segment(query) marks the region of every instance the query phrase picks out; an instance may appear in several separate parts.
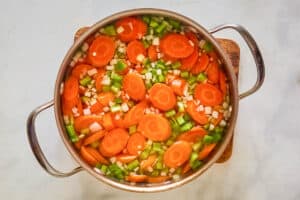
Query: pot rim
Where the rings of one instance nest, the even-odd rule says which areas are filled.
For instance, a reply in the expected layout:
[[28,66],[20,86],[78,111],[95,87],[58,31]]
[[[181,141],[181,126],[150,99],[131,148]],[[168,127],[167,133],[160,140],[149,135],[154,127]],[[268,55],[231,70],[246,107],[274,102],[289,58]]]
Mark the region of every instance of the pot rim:
[[[109,16],[99,21],[93,25],[81,36],[74,43],[70,48],[64,58],[59,70],[55,84],[54,95],[54,108],[56,123],[61,137],[69,152],[79,165],[83,167],[86,171],[101,181],[113,187],[127,191],[136,192],[157,192],[169,190],[185,184],[193,180],[199,176],[215,163],[222,154],[229,143],[232,137],[237,118],[239,97],[238,95],[237,80],[231,63],[228,57],[212,35],[203,27],[193,20],[176,12],[167,10],[152,8],[139,8],[137,9],[125,10]],[[99,28],[120,18],[128,16],[138,15],[142,15],[145,14],[161,15],[175,19],[190,27],[210,42],[211,42],[217,52],[225,67],[226,73],[229,80],[231,104],[232,108],[231,116],[227,130],[223,140],[215,152],[211,156],[210,158],[201,168],[177,181],[172,180],[161,184],[154,184],[134,185],[124,182],[115,181],[104,175],[98,173],[81,158],[74,146],[70,141],[63,127],[63,115],[61,112],[61,105],[60,98],[61,84],[65,77],[65,75],[68,71],[69,65],[73,55],[81,44],[82,45],[86,38],[99,30]]]

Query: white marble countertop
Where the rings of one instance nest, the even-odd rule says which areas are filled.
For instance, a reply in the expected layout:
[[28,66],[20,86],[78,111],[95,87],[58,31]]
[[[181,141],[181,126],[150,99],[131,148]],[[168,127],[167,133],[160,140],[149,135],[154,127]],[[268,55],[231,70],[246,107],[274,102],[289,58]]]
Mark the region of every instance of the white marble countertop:
[[[300,41],[300,1],[269,1],[210,1],[182,0],[134,0],[128,1],[120,0],[98,1],[94,0],[56,1],[40,1],[36,0],[20,1],[13,0],[0,2],[0,97],[0,189],[1,199],[63,199],[67,200],[92,199],[224,199],[242,199],[246,200],[275,199],[296,200],[300,199],[300,116],[300,76],[299,52]],[[263,87],[255,94],[241,101],[232,158],[224,164],[216,164],[196,180],[180,188],[157,194],[139,194],[124,192],[110,187],[100,182],[85,172],[67,178],[57,179],[46,174],[38,164],[29,147],[26,135],[26,119],[30,111],[39,105],[53,98],[54,82],[62,59],[72,42],[74,32],[78,27],[95,23],[98,20],[115,12],[136,7],[155,7],[173,10],[188,16],[208,28],[227,22],[242,24],[251,32],[259,45],[263,54],[266,66],[266,78]],[[69,170],[76,165],[65,148],[58,134],[54,119],[53,108],[40,115],[37,126],[40,142],[50,162],[60,170]],[[232,31],[225,31],[217,35],[235,39],[241,45],[241,60],[240,83],[241,91],[250,87],[254,82],[256,75],[253,59],[240,37]]]

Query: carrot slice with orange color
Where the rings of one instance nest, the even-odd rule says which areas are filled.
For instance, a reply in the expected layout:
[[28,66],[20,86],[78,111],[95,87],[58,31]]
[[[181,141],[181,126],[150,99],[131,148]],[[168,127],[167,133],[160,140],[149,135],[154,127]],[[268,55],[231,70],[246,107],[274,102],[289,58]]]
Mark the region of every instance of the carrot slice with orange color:
[[82,146],[80,150],[80,153],[84,160],[90,164],[91,165],[96,165],[98,163],[105,164],[109,164],[109,163],[98,151],[93,148],[89,147],[86,147]]
[[102,67],[109,63],[109,62],[113,57],[115,52],[116,46],[115,42],[114,41],[111,37],[102,35],[100,35],[93,41],[88,51],[88,59],[92,65],[96,66],[97,67]]
[[155,176],[157,177],[148,176],[146,180],[148,183],[161,183],[166,181],[170,179],[172,177],[168,176]]
[[[146,50],[142,42],[137,40],[133,40],[135,41],[131,41],[127,46],[126,53],[128,58],[130,62],[135,64],[142,63],[144,58],[146,54]],[[138,57],[142,56],[141,57],[141,58]]]
[[139,103],[131,108],[126,114],[124,118],[124,124],[126,128],[130,127],[130,126],[138,124],[139,120],[144,116],[144,112],[147,107],[147,102],[145,101],[143,101]]
[[185,70],[189,71],[193,68],[196,63],[198,59],[198,53],[199,55],[198,48],[194,48],[194,49],[193,53],[189,56],[185,58],[181,59],[181,64],[180,68],[181,70]]
[[123,79],[123,88],[126,93],[133,99],[136,100],[140,100],[144,99],[146,92],[146,88],[144,82],[140,76],[134,73],[129,73],[131,74],[127,74]]
[[190,164],[188,161],[183,167],[181,173],[182,174],[186,174],[191,168]]
[[140,167],[142,170],[146,170],[150,167],[152,167],[155,163],[156,159],[157,161],[157,157],[154,153],[153,155],[150,155],[146,160],[142,160],[140,166]]
[[71,76],[65,81],[64,88],[62,96],[63,94],[63,99],[67,102],[75,105],[77,103],[77,99],[79,94],[79,83],[77,78],[73,76]]
[[223,100],[223,96],[221,91],[216,87],[208,83],[203,83],[205,84],[198,84],[195,89],[194,93],[194,97],[199,100],[200,100],[201,104],[202,104],[205,106],[215,106],[221,104]]
[[189,31],[185,33],[186,37],[193,42],[194,46],[194,47],[198,48],[198,45],[199,41],[195,33],[191,31]]
[[89,128],[90,125],[95,122],[99,124],[103,123],[102,122],[102,116],[92,115],[87,115],[85,116],[80,116],[76,118],[75,117],[74,124],[75,130],[79,132],[80,131],[83,129]]
[[204,72],[206,70],[209,63],[209,57],[206,53],[202,53],[199,57],[197,61],[191,70],[191,73],[196,75],[197,74],[201,72]]
[[113,101],[115,97],[113,93],[111,92],[104,92],[99,94],[98,94],[97,98],[98,102],[102,104],[103,106],[107,106],[110,104],[108,103]]
[[200,151],[198,155],[198,159],[201,160],[205,159],[212,151],[215,147],[216,145],[216,143],[212,143],[214,144],[210,144],[206,146]]
[[131,155],[121,154],[117,156],[116,155],[116,160],[121,162],[122,163],[126,164],[131,162],[137,158],[137,156],[135,155]]
[[208,79],[209,80],[213,83],[219,83],[219,63],[218,65],[217,61],[212,61],[214,62],[211,62],[208,66],[206,71]]
[[128,42],[134,40],[139,39],[146,34],[147,30],[147,25],[142,21],[141,20],[134,17],[126,17],[116,22],[116,28],[118,33],[118,37],[121,41],[126,42]]
[[83,77],[85,74],[86,76],[87,71],[91,70],[92,68],[93,70],[93,66],[86,64],[79,64],[77,65],[73,68],[71,73],[72,75],[73,76],[79,79]]
[[76,149],[80,150],[83,144],[83,140],[81,138],[80,140],[74,143],[74,144],[76,148]]
[[98,92],[102,91],[102,81],[105,74],[105,71],[103,69],[99,69],[101,70],[98,70],[98,72],[95,76],[95,86],[97,90],[98,91],[100,91]]
[[119,128],[115,128],[117,129],[114,129],[105,135],[100,145],[99,149],[102,155],[109,157],[114,156],[121,152],[126,146],[129,136],[126,130]]
[[193,129],[187,132],[183,133],[179,136],[177,140],[188,141],[186,142],[194,143],[196,142],[200,139],[204,137],[207,133],[203,128],[199,127],[195,128],[193,128]]
[[178,96],[183,96],[184,94],[185,89],[187,89],[187,83],[185,79],[179,78],[174,79],[173,81],[171,81],[170,85],[175,94],[180,95]]
[[147,175],[131,174],[125,177],[125,179],[126,181],[138,183],[143,182],[145,182],[146,178],[147,180]]
[[161,83],[157,83],[153,85],[149,91],[149,97],[151,102],[155,107],[164,111],[165,111],[172,109],[176,104],[176,99],[175,95],[173,91],[170,87],[165,84]]
[[191,144],[185,141],[178,141],[174,143],[173,143],[165,152],[163,160],[165,165],[171,168],[176,168],[180,166],[188,160],[192,151],[192,149]]
[[106,113],[103,115],[103,119],[102,123],[103,127],[107,130],[110,130],[114,128],[115,127],[114,124],[113,118],[111,113]]
[[103,111],[103,107],[104,107],[101,103],[97,101],[95,104],[91,105],[90,109],[91,113],[95,113],[96,114]]
[[219,79],[219,83],[220,89],[225,97],[225,94],[226,96],[227,90],[226,77],[223,71],[220,70]]
[[171,57],[176,58],[185,58],[189,56],[193,53],[194,49],[194,48],[190,43],[187,37],[183,35],[176,33],[169,33],[162,38],[160,42],[160,48],[163,53]]
[[89,136],[84,140],[83,145],[88,145],[93,143],[94,142],[98,141],[103,137],[104,137],[106,133],[107,132],[102,130],[97,132],[96,132]]
[[203,111],[198,113],[196,104],[192,101],[188,101],[187,104],[187,111],[188,113],[193,119],[194,120],[198,123],[202,125],[206,124],[208,122],[208,118]]
[[168,120],[160,115],[156,114],[145,114],[141,119],[138,126],[138,131],[144,135],[146,137],[154,141],[164,141],[169,138],[169,137],[171,134],[171,128]]
[[135,134],[131,135],[128,141],[127,146],[128,153],[132,155],[138,155],[140,151],[142,151],[144,148],[146,143],[146,139],[145,138],[142,134],[138,133],[133,133]]
[[152,45],[148,47],[148,56],[151,62],[152,61],[153,62],[157,60],[158,57],[156,49],[156,46]]

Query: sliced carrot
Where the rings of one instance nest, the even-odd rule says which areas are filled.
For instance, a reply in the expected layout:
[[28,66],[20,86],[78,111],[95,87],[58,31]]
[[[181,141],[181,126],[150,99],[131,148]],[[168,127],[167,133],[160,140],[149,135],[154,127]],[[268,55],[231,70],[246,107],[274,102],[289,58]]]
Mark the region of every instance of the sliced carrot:
[[173,74],[168,73],[166,76],[166,84],[170,84],[171,82],[177,78],[179,77]]
[[205,159],[212,151],[215,147],[216,145],[216,143],[212,143],[214,144],[210,144],[206,146],[200,151],[198,155],[198,159],[201,160]]
[[200,100],[201,104],[202,104],[205,106],[215,106],[221,104],[223,100],[223,96],[221,91],[216,87],[208,83],[203,83],[205,84],[198,84],[195,89],[194,94],[195,99],[196,99]]
[[199,51],[198,53],[198,48],[194,48],[194,49],[193,53],[189,56],[185,58],[181,59],[181,64],[180,69],[183,70],[189,71],[193,68],[196,63],[198,59]]
[[77,78],[73,76],[70,76],[65,82],[63,92],[63,98],[66,102],[67,103],[71,104],[76,105],[79,93],[79,83]]
[[138,155],[139,153],[139,152],[143,151],[144,148],[146,143],[146,139],[145,138],[142,134],[138,133],[133,133],[135,134],[131,135],[128,141],[127,146],[128,153],[132,155]]
[[185,58],[189,56],[193,53],[194,49],[194,48],[190,43],[187,37],[183,35],[176,33],[169,33],[162,38],[160,42],[160,48],[163,53],[171,57],[176,58]]
[[146,92],[146,88],[143,79],[138,75],[134,73],[129,73],[131,74],[127,74],[123,79],[123,88],[126,93],[134,100],[140,100],[144,99]]
[[114,129],[105,135],[100,145],[99,149],[102,155],[109,157],[114,156],[121,152],[126,146],[129,136],[126,130],[119,128],[115,128],[117,129]]
[[147,102],[145,101],[143,101],[139,103],[131,108],[125,115],[124,120],[124,124],[126,128],[130,127],[130,126],[138,124],[138,123],[140,120],[144,115],[145,110],[147,107]]
[[162,58],[165,62],[169,62],[173,63],[179,60],[177,59],[179,58],[174,58],[165,54],[164,55],[163,53]]
[[185,33],[186,37],[194,43],[194,47],[197,47],[198,48],[199,41],[195,33],[191,31],[189,31]]
[[188,101],[187,104],[187,111],[188,113],[193,119],[194,120],[198,123],[202,125],[206,124],[208,122],[208,118],[203,111],[198,113],[196,104],[192,101]]
[[103,111],[103,107],[104,107],[98,100],[95,104],[91,105],[90,109],[91,113],[97,114],[98,113],[102,112]]
[[161,183],[166,181],[170,179],[172,177],[168,176],[158,176],[154,177],[152,176],[148,176],[146,180],[148,183]]
[[153,155],[150,155],[146,160],[142,160],[140,164],[140,168],[143,170],[147,170],[148,168],[153,166],[155,163],[157,159],[157,157],[154,153]]
[[209,57],[206,53],[202,53],[199,57],[197,61],[191,70],[191,73],[194,74],[199,74],[197,73],[204,72],[206,70],[209,63]]
[[71,72],[72,76],[73,76],[79,79],[83,77],[85,74],[86,76],[87,71],[91,70],[92,68],[93,70],[93,66],[86,64],[80,64],[76,65],[72,70],[72,74]]
[[82,146],[80,150],[81,155],[85,161],[86,161],[91,165],[96,165],[98,163],[105,164],[109,164],[109,162],[95,149],[90,147],[86,147]]
[[138,183],[143,182],[145,182],[147,178],[147,175],[143,175],[133,174],[135,175],[131,174],[125,177],[125,179],[126,181]]
[[173,80],[170,84],[171,87],[175,94],[180,95],[178,96],[183,96],[184,94],[185,89],[187,89],[187,83],[185,79],[179,78],[177,78]]
[[173,91],[170,87],[165,84],[161,83],[157,83],[153,85],[149,91],[149,97],[151,102],[155,107],[164,111],[166,111],[172,109],[176,104],[176,98]]
[[199,127],[195,128],[193,128],[193,129],[187,132],[183,133],[179,136],[177,140],[188,141],[186,142],[194,143],[196,142],[200,139],[204,137],[207,133],[203,128]]
[[109,113],[105,113],[103,116],[103,120],[102,123],[103,127],[107,130],[110,130],[114,128],[115,127],[114,124],[112,115],[109,111]]
[[122,163],[126,164],[131,162],[137,158],[137,156],[135,155],[131,155],[121,154],[117,156],[116,155],[116,160]]
[[104,106],[108,106],[110,102],[112,102],[113,101],[115,97],[113,93],[111,92],[105,92],[98,94],[98,95],[97,99],[99,103],[100,103]]
[[141,119],[138,126],[138,131],[144,135],[146,137],[154,141],[164,141],[169,138],[169,137],[171,134],[171,128],[168,120],[160,115],[158,114],[145,114]]
[[78,96],[76,105],[78,110],[79,115],[83,115],[83,109],[82,102]]
[[191,168],[190,164],[188,161],[183,167],[181,173],[182,174],[186,174]]
[[218,118],[217,119],[213,118],[212,121],[213,125],[216,126],[221,122],[224,116],[222,112],[221,114],[219,111]]
[[93,41],[88,51],[88,59],[92,65],[96,66],[97,67],[102,67],[109,63],[109,62],[113,57],[115,52],[116,46],[115,42],[112,38],[108,36],[100,35]]
[[214,62],[211,62],[208,66],[206,71],[208,79],[209,80],[214,83],[219,83],[219,65],[217,61],[212,61]]
[[97,122],[99,124],[103,123],[102,122],[102,116],[92,115],[87,115],[85,116],[80,116],[76,118],[75,117],[74,124],[75,130],[79,132],[83,129],[89,128],[89,127],[92,123]]
[[73,114],[72,108],[73,109],[75,107],[77,107],[77,103],[78,99],[75,99],[71,101],[68,101],[63,98],[62,101],[62,111],[65,116],[72,116]]
[[125,120],[123,118],[121,112],[115,112],[117,113],[113,113],[113,122],[115,127],[122,128],[126,128]]
[[85,145],[85,146],[93,143],[94,142],[98,141],[103,137],[105,136],[106,132],[106,131],[101,130],[99,131],[98,131],[89,136],[85,139],[84,140],[83,145]]
[[180,166],[188,160],[192,151],[192,149],[191,144],[185,141],[178,141],[174,143],[165,151],[163,160],[165,165],[171,168],[176,168]]
[[101,69],[99,70],[98,71],[98,72],[95,76],[95,86],[98,92],[101,92],[102,90],[102,81],[105,74],[105,70]]
[[[124,42],[128,42],[134,40],[139,39],[146,34],[147,30],[147,25],[142,21],[141,20],[134,17],[126,17],[116,22],[116,28],[118,33],[118,37],[120,40]],[[120,32],[117,30],[121,30]]]
[[82,145],[83,145],[83,141],[81,138],[80,140],[74,143],[74,145],[76,148],[76,149],[80,150]]
[[216,52],[215,51],[212,51],[208,52],[208,54],[214,61],[218,61],[218,57]]
[[139,60],[139,56],[145,57],[146,53],[146,50],[142,42],[137,40],[133,40],[135,41],[131,41],[127,46],[126,53],[128,58],[130,62],[136,64],[144,62],[142,61],[144,60]]
[[220,89],[222,92],[224,97],[226,95],[227,91],[226,77],[224,72],[220,70],[219,79],[219,83]]
[[157,60],[158,57],[156,49],[156,46],[152,45],[148,47],[148,56],[151,62],[152,61],[153,62]]

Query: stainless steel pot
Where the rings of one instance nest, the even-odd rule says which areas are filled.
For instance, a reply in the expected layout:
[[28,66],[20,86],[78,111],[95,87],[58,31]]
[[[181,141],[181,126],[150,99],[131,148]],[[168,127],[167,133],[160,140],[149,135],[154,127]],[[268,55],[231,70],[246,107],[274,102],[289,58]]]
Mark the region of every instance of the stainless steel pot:
[[[28,139],[32,150],[36,158],[42,167],[51,175],[57,177],[67,177],[84,170],[101,181],[114,187],[128,191],[141,192],[155,192],[168,190],[182,185],[196,178],[206,171],[211,166],[215,163],[222,154],[232,137],[237,117],[239,100],[250,95],[259,89],[263,83],[265,72],[263,59],[259,49],[255,41],[248,31],[240,25],[234,24],[224,24],[209,30],[206,29],[194,21],[186,17],[174,12],[166,10],[147,8],[129,10],[114,14],[98,22],[92,26],[82,35],[76,40],[67,53],[62,63],[57,76],[54,93],[54,99],[38,107],[32,111],[28,118],[27,125],[27,129]],[[115,181],[105,176],[98,173],[83,160],[73,146],[64,130],[63,116],[61,111],[60,92],[60,87],[68,71],[68,67],[76,50],[91,35],[107,24],[126,16],[139,15],[143,15],[148,14],[160,15],[172,18],[178,20],[213,44],[214,47],[225,66],[225,70],[229,81],[232,109],[232,113],[227,131],[222,142],[217,150],[211,155],[210,159],[206,162],[202,168],[193,173],[189,174],[178,181],[171,181],[159,184],[140,184],[134,185],[123,182]],[[221,48],[212,34],[224,29],[232,29],[238,32],[246,42],[252,54],[256,64],[257,72],[257,80],[253,87],[244,93],[238,94],[237,81],[231,62],[225,53]],[[38,114],[43,111],[54,105],[55,116],[58,129],[61,137],[65,145],[72,156],[80,166],[69,172],[62,172],[54,168],[47,160],[38,142],[35,129],[35,120]]]

